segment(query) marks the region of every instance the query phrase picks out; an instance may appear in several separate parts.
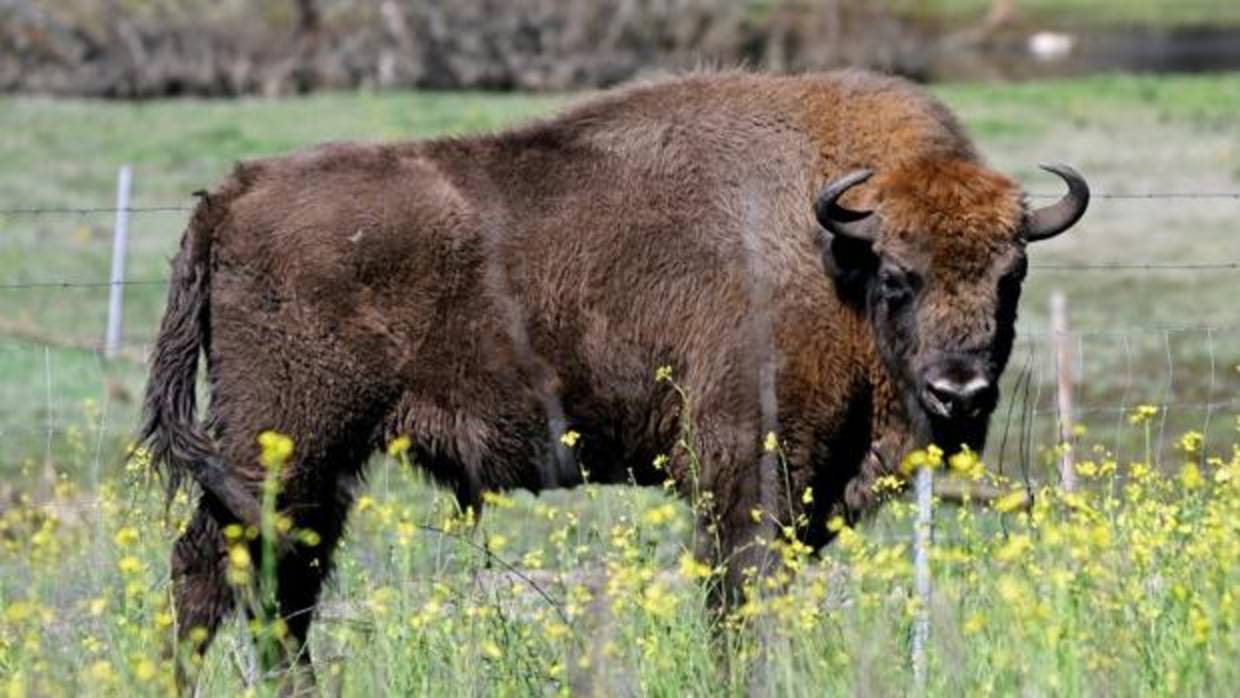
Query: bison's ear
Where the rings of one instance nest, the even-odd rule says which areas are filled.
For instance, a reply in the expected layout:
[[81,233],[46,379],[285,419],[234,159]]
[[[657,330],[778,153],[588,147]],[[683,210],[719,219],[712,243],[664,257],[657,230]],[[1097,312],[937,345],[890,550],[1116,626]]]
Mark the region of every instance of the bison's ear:
[[834,280],[845,298],[863,300],[865,287],[878,269],[878,260],[873,250],[873,242],[877,239],[881,226],[880,217],[874,211],[857,211],[843,207],[838,201],[848,190],[868,180],[872,175],[872,170],[864,169],[851,172],[828,183],[819,194],[814,204],[815,214],[820,227],[816,234],[825,272]]
[[816,238],[824,270],[835,283],[842,297],[848,300],[854,300],[863,303],[865,298],[865,290],[871,279],[875,277],[879,264],[878,256],[873,249],[872,243],[855,238],[835,235],[819,230]]

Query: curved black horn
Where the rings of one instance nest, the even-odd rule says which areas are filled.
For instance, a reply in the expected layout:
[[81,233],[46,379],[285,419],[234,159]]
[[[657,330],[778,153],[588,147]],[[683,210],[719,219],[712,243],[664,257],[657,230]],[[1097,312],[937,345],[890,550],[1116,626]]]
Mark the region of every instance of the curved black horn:
[[881,227],[879,217],[872,211],[857,211],[845,208],[837,203],[838,198],[851,188],[868,180],[874,172],[868,169],[861,169],[849,173],[838,178],[827,184],[818,197],[815,204],[815,212],[821,226],[834,234],[863,241],[872,242],[877,239]]
[[1085,212],[1090,200],[1090,192],[1087,182],[1075,169],[1065,164],[1040,164],[1042,169],[1060,176],[1068,185],[1068,193],[1055,204],[1035,210],[1030,215],[1024,231],[1024,238],[1030,242],[1051,238],[1065,231],[1077,222]]

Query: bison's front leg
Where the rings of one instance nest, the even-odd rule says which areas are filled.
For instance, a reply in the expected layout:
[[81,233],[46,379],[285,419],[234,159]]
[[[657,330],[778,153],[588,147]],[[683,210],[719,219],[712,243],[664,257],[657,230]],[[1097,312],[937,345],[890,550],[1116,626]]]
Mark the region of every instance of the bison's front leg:
[[747,676],[746,693],[752,696],[772,695],[768,657],[775,640],[770,615],[763,613],[745,619],[738,628],[732,616],[747,602],[760,602],[761,595],[771,591],[769,582],[777,578],[778,557],[771,546],[779,530],[772,515],[763,512],[756,502],[746,496],[717,513],[712,510],[699,511],[697,525],[697,554],[699,559],[710,561],[713,567],[722,570],[722,574],[709,578],[707,590],[707,598],[717,638],[722,642],[718,647],[726,675],[734,673],[727,667],[733,656],[726,650],[733,644],[725,639],[735,629],[748,635],[757,650],[739,671]]
[[761,449],[756,429],[706,421],[692,432],[692,439],[683,440],[672,461],[672,474],[677,484],[679,495],[689,504],[696,518],[695,553],[697,558],[724,572],[711,578],[708,599],[713,610],[724,613],[744,602],[745,585],[769,573],[772,560],[769,544],[777,530],[772,506],[764,504],[762,468],[767,465]]
[[851,525],[876,510],[890,491],[886,495],[876,487],[880,478],[887,476],[902,477],[899,466],[905,454],[911,447],[905,432],[893,431],[873,441],[863,458],[857,473],[845,486],[843,500],[840,505],[847,521]]
[[708,561],[714,569],[721,569],[721,574],[712,578],[708,588],[708,599],[712,610],[724,615],[743,604],[750,590],[756,590],[762,580],[769,578],[775,561],[770,546],[776,528],[770,521],[754,521],[761,516],[755,507],[743,515],[736,513],[723,517],[711,512],[699,512],[697,516],[696,554],[699,560]]

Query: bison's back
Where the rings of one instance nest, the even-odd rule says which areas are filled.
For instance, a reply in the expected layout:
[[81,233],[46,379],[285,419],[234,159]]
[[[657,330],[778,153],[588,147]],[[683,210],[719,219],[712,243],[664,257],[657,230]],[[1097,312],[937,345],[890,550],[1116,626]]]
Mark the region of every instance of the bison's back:
[[[816,375],[855,369],[845,337],[856,331],[823,275],[809,203],[825,176],[821,146],[796,107],[812,87],[784,80],[730,77],[640,88],[576,108],[559,117],[494,136],[394,145],[338,145],[242,166],[235,175],[245,192],[233,201],[217,247],[212,306],[214,381],[233,395],[253,393],[259,381],[276,382],[309,401],[327,385],[340,413],[383,414],[368,437],[375,443],[403,432],[414,435],[438,470],[471,469],[493,486],[548,484],[534,474],[555,447],[548,431],[567,425],[592,435],[591,468],[611,459],[619,472],[673,446],[678,431],[678,402],[654,383],[654,368],[670,365],[706,411],[755,429],[759,419],[759,365],[810,365]],[[779,395],[786,405],[821,399],[822,395]],[[799,392],[819,390],[800,381]]]

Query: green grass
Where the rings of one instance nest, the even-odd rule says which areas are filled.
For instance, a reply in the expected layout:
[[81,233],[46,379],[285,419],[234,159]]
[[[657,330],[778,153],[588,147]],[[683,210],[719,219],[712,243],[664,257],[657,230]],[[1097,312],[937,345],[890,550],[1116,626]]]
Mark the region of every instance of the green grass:
[[[132,357],[105,364],[91,351],[43,346],[48,338],[70,343],[97,342],[103,333],[106,289],[0,289],[0,540],[0,682],[41,680],[35,693],[119,692],[123,686],[144,686],[145,659],[159,666],[156,645],[170,537],[150,485],[125,470],[120,453],[134,425],[144,370]],[[660,612],[646,579],[624,597],[649,600],[651,609],[624,605],[610,635],[579,622],[568,635],[546,638],[552,612],[525,585],[478,587],[480,559],[468,546],[424,532],[405,537],[402,524],[440,522],[443,505],[429,487],[400,470],[377,464],[370,491],[375,503],[359,514],[315,643],[333,685],[354,696],[388,690],[424,694],[457,685],[465,695],[552,693],[582,676],[629,685],[651,695],[708,694],[727,690],[728,678],[717,673],[695,586],[676,583],[671,615]],[[968,561],[936,561],[941,592],[932,660],[932,694],[1227,694],[1238,667],[1235,607],[1236,558],[1196,551],[1185,564],[1190,533],[1161,549],[1157,564],[1127,558],[1124,547],[1177,531],[1163,510],[1130,502],[1131,517],[1105,516],[1113,543],[1093,550],[1116,574],[1085,570],[1057,543],[1018,565],[998,560],[1000,521],[1018,533],[1027,522],[989,512],[962,530],[954,510],[943,509],[942,529],[968,543]],[[0,208],[111,206],[116,165],[135,165],[134,206],[190,206],[188,192],[214,183],[238,159],[271,154],[325,140],[406,138],[493,128],[554,109],[564,99],[515,96],[359,93],[282,100],[174,101],[137,104],[21,98],[0,98]],[[1020,177],[1032,192],[1057,194],[1060,184],[1034,164],[1057,159],[1077,164],[1098,191],[1111,193],[1240,191],[1240,75],[1168,78],[1115,76],[1013,85],[948,84],[933,89],[961,115],[996,168]],[[1074,327],[1083,329],[1079,399],[1090,442],[1121,449],[1118,460],[1141,459],[1146,427],[1129,425],[1126,414],[1137,404],[1229,403],[1240,390],[1237,270],[1103,272],[1034,268],[1026,285],[1020,323],[1024,337],[1005,380],[1008,396],[1027,361],[1035,372],[1031,393],[1039,410],[1052,410],[1052,368],[1046,356],[1046,310],[1052,289],[1067,293]],[[909,531],[908,511],[895,506],[865,528],[865,561],[887,554],[892,575],[862,562],[875,575],[818,590],[811,580],[858,568],[857,552],[836,551],[797,587],[797,607],[836,609],[787,643],[776,682],[790,693],[898,694],[907,691],[907,571],[884,541]],[[571,570],[600,569],[623,553],[611,540],[615,527],[641,528],[636,568],[670,576],[692,535],[684,508],[674,507],[676,524],[643,525],[644,517],[668,502],[659,492],[608,489],[517,498],[515,507],[489,512],[482,535],[507,534],[505,558],[519,564],[540,549],[555,599],[573,594]],[[1082,225],[1060,238],[1031,248],[1032,264],[1240,261],[1236,200],[1097,200]],[[107,278],[111,215],[0,216],[0,284]],[[1159,460],[1172,472],[1181,464],[1174,443],[1188,429],[1206,430],[1208,452],[1229,454],[1236,409],[1170,408],[1148,426]],[[132,216],[129,278],[162,280],[187,215],[178,211]],[[1155,500],[1220,551],[1240,536],[1205,515],[1227,505],[1226,490],[1193,498],[1160,489]],[[126,288],[126,339],[135,354],[151,339],[164,301],[162,286]],[[235,694],[241,685],[232,655],[246,656],[242,633],[229,630],[211,660],[206,695]],[[1054,416],[1043,412],[1033,423],[1031,474],[1045,481],[1052,458]],[[414,621],[430,599],[475,611],[427,629]],[[594,636],[615,638],[605,671],[576,667]],[[1161,609],[1153,618],[1126,611],[1141,590]],[[1047,569],[1070,569],[1084,587],[1053,587]],[[988,462],[997,467],[1006,403],[997,415]],[[1001,455],[1007,475],[1019,475],[1015,434]],[[571,512],[577,519],[564,550],[552,542]],[[1081,524],[1071,504],[1047,514],[1055,522]],[[143,532],[139,543],[123,546],[113,539],[127,526]],[[963,631],[973,613],[984,611],[986,630]],[[1008,600],[1017,591],[1045,601],[1043,607]],[[1198,639],[1201,608],[1211,613],[1202,645]],[[1215,332],[1158,328],[1221,325]]]
[[[394,459],[374,463],[371,492],[360,501],[311,641],[325,695],[566,695],[745,696],[756,647],[750,630],[715,635],[706,625],[703,595],[689,552],[694,534],[689,512],[646,489],[599,488],[493,500],[476,531],[453,516],[447,495],[435,493]],[[1235,597],[1240,562],[1240,461],[1203,463],[1191,450],[1182,456],[1194,464],[1179,477],[1164,478],[1147,466],[1094,459],[1078,495],[1041,489],[1029,514],[999,503],[993,508],[939,508],[931,568],[933,578],[927,695],[1229,695],[1240,674],[1240,608]],[[172,667],[162,654],[170,622],[165,556],[187,505],[178,500],[165,527],[158,495],[141,485],[140,465],[90,491],[63,480],[41,506],[26,501],[0,514],[0,686],[11,695],[167,695]],[[767,674],[775,696],[902,695],[913,690],[907,635],[917,610],[908,545],[913,506],[895,500],[875,524],[844,532],[821,560],[807,559],[803,549],[777,545],[788,586],[742,608],[742,617],[769,621]],[[250,666],[253,649],[241,621],[226,625],[202,670],[198,696],[274,695],[275,682],[256,682]],[[252,563],[229,563],[244,578],[254,574]],[[77,458],[90,460],[89,447],[77,446]]]
[[[1240,25],[1240,7],[1224,0],[1017,0],[1016,4],[1021,18],[1027,22],[1076,29],[1086,26],[1108,28],[1146,26],[1169,28],[1195,26]],[[959,24],[978,23],[985,17],[991,4],[990,0],[898,0],[892,4],[898,13],[921,18]]]

